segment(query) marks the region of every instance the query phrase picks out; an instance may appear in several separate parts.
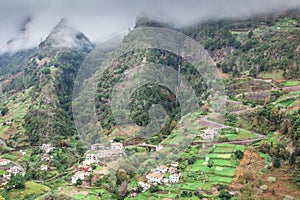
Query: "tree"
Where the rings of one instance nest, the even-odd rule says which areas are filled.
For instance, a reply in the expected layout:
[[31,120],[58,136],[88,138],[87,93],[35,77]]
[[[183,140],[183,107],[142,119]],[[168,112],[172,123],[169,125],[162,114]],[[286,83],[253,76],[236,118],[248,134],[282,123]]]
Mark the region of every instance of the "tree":
[[188,159],[188,164],[191,165],[195,163],[196,159],[193,157],[192,157]]
[[184,197],[188,196],[188,192],[187,191],[183,191],[181,195],[183,197]]
[[208,163],[208,167],[211,168],[214,166],[214,162],[211,160],[209,160]]
[[76,180],[75,186],[82,185],[82,180],[80,178]]
[[273,162],[274,167],[279,168],[280,168],[281,165],[279,157],[278,159],[276,156]]
[[102,179],[101,178],[97,178],[99,179],[96,179],[95,184],[96,187],[101,187],[102,183]]
[[228,200],[232,198],[230,197],[232,197],[228,191],[222,190],[221,191],[219,195],[219,198],[223,200]]
[[236,152],[235,150],[235,154],[236,158],[240,160],[240,158],[241,160],[244,154],[241,150],[237,150]]
[[151,185],[150,189],[148,190],[152,193],[154,193],[159,191],[159,189],[157,185]]
[[5,108],[2,108],[1,113],[2,116],[4,116],[8,113],[9,109],[7,107],[3,107]]
[[139,186],[138,186],[136,191],[137,193],[141,193],[143,191],[143,187]]
[[11,174],[10,180],[8,182],[6,186],[7,191],[8,190],[13,189],[21,189],[25,188],[25,179],[22,175],[18,173],[19,174],[13,175],[15,174]]

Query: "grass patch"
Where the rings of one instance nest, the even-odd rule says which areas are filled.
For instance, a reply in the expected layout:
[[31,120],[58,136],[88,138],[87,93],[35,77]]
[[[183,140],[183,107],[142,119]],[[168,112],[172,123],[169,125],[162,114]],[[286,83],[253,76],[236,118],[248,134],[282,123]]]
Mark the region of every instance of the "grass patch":
[[233,178],[231,177],[226,177],[215,175],[211,174],[213,175],[209,175],[208,179],[209,181],[210,182],[215,185],[217,184],[221,184],[223,183],[227,184],[231,183]]
[[281,70],[275,70],[271,72],[261,72],[258,77],[261,78],[266,79],[279,80],[283,79],[283,71]]
[[296,95],[300,95],[300,91],[292,91],[288,94]]
[[287,81],[282,84],[285,86],[295,86],[299,85],[299,81]]
[[10,194],[10,198],[13,199],[24,199],[33,195],[40,195],[45,193],[49,191],[50,189],[50,188],[44,185],[36,183],[37,182],[31,181],[29,181],[25,183],[25,189],[21,190],[13,190]]
[[296,99],[288,99],[280,101],[277,105],[280,106],[287,107],[291,105],[295,100]]
[[208,154],[207,156],[211,159],[230,159],[231,158],[231,154],[216,154],[212,153],[214,154]]
[[216,170],[215,169],[214,174],[222,176],[231,177],[233,177],[235,174],[236,169],[235,168],[223,167],[217,167],[215,168]]
[[236,145],[234,149],[234,152],[238,150],[240,150],[244,152],[245,148],[245,146],[241,145]]
[[215,166],[230,167],[235,167],[237,166],[237,162],[235,161],[228,160],[224,159],[217,159],[213,160]]
[[251,139],[256,138],[256,135],[250,131],[243,129],[239,129],[239,131],[235,139]]
[[[200,187],[203,188],[204,183],[203,185],[202,181],[196,181],[194,182],[188,182],[184,183],[184,185],[180,188],[183,190],[195,191],[196,190]],[[206,186],[209,190],[211,187],[211,185],[207,183]]]

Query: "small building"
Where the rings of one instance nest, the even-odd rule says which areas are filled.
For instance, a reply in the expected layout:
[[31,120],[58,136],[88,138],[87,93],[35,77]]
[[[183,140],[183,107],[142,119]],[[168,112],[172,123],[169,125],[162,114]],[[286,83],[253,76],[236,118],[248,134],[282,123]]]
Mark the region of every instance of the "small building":
[[27,155],[25,154],[27,153],[23,150],[19,150],[20,154],[23,156]]
[[94,161],[98,160],[98,158],[97,154],[87,154],[86,156],[86,160],[94,160]]
[[47,171],[48,170],[48,166],[43,164],[43,166],[42,164],[40,170],[43,171]]
[[171,162],[171,167],[177,168],[179,165],[179,163],[177,162],[173,162],[175,161]]
[[6,159],[0,159],[0,166],[4,166],[9,164],[10,162],[10,160]]
[[150,184],[145,182],[140,181],[136,184],[139,186],[143,188],[143,192],[147,191],[151,186]]
[[79,171],[75,173],[72,177],[71,183],[72,182],[73,184],[77,184],[76,183],[78,179],[83,180],[84,180],[85,175],[84,172]]
[[159,145],[155,147],[156,152],[157,151],[161,151],[159,150],[163,149],[163,146],[161,145]]
[[157,169],[162,173],[166,173],[168,171],[168,167],[164,165],[160,165]]
[[96,143],[96,144],[91,145],[91,150],[101,150],[105,149],[104,145],[100,143]]
[[163,179],[163,175],[161,174],[154,173],[150,173],[146,176],[147,180],[149,180],[151,182],[161,183],[162,179]]
[[167,184],[169,183],[169,179],[167,178],[163,178],[162,183]]
[[115,143],[111,143],[111,150],[116,150],[123,151],[123,144],[119,142],[113,142]]
[[43,144],[41,147],[42,151],[46,152],[44,153],[49,153],[54,149],[56,148],[54,147],[50,144]]
[[137,196],[137,193],[132,193],[131,196],[133,198]]
[[47,154],[43,154],[41,158],[42,161],[49,161],[50,159],[49,155]]
[[172,173],[171,174],[176,172],[177,169],[172,167],[170,167],[168,171],[170,172],[168,173]]
[[180,174],[171,174],[169,178],[170,183],[178,183],[179,182]]
[[17,174],[21,173],[22,171],[19,167],[15,166],[12,167],[7,170],[7,173],[16,175]]

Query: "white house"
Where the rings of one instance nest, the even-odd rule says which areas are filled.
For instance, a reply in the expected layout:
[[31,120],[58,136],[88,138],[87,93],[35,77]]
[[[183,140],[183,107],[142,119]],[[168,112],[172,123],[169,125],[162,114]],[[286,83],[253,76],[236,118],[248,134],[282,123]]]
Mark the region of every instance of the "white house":
[[153,173],[149,173],[146,177],[150,182],[154,182],[159,183],[162,181],[163,177],[163,175],[161,174]]
[[177,162],[171,162],[171,166],[175,168],[177,168],[179,165],[179,163]]
[[163,146],[161,145],[159,145],[155,147],[156,151],[161,151],[159,150],[163,149]]
[[123,144],[119,142],[113,142],[115,143],[111,143],[111,150],[116,150],[123,151]]
[[86,160],[98,160],[97,154],[87,154],[86,156]]
[[94,150],[101,150],[105,149],[104,145],[100,143],[96,143],[96,144],[91,145],[91,149]]
[[6,159],[0,159],[0,166],[4,166],[9,164],[10,162],[10,160]]
[[173,167],[170,167],[168,171],[170,172],[168,173],[172,173],[171,174],[176,172],[177,169]]
[[171,174],[169,178],[170,183],[178,183],[179,182],[180,174]]
[[163,178],[162,182],[165,184],[169,183],[169,179],[167,178]]
[[136,184],[139,186],[143,188],[143,192],[147,191],[151,186],[150,184],[140,181]]
[[22,172],[20,168],[16,166],[14,166],[10,168],[7,170],[7,173],[14,174],[15,175]]
[[40,170],[43,171],[47,171],[48,170],[48,166],[43,164],[43,166],[42,164]]
[[47,154],[43,154],[41,160],[44,161],[49,161],[50,159],[49,155]]
[[54,147],[50,144],[43,144],[41,148],[45,153],[49,153],[54,149],[56,148]]
[[75,173],[72,177],[72,179],[71,181],[74,185],[78,179],[84,180],[84,172],[79,171]]
[[27,155],[25,154],[27,153],[23,150],[19,150],[20,154],[23,156]]
[[168,167],[164,165],[160,165],[157,169],[162,173],[166,173],[168,171]]
[[205,157],[205,162],[208,162],[210,158],[209,157]]

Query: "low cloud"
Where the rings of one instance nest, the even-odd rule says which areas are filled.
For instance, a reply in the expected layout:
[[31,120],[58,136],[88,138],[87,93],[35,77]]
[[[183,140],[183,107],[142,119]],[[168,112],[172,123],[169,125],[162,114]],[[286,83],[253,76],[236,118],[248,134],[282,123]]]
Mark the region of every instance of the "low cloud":
[[50,1],[28,0],[0,1],[0,47],[2,51],[8,48],[7,42],[13,39],[14,41],[9,48],[15,50],[21,48],[27,48],[37,46],[41,41],[45,39],[54,26],[64,17],[68,18],[71,24],[72,24],[85,34],[93,41],[100,40],[104,40],[117,33],[133,27],[135,23],[136,16],[143,12],[145,12],[154,17],[170,22],[179,26],[187,25],[192,23],[211,18],[218,18],[222,17],[239,18],[248,17],[259,14],[275,12],[288,9],[300,7],[300,0],[239,0],[188,0],[184,1],[180,0],[90,0],[83,1],[79,0],[54,0]]

